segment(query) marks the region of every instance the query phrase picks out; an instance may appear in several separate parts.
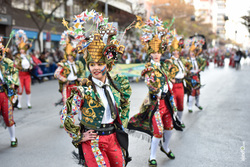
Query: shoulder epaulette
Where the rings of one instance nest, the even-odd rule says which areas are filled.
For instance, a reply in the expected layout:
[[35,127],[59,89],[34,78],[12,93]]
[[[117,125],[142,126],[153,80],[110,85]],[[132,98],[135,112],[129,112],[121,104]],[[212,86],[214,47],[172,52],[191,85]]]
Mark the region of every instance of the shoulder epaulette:
[[142,69],[141,76],[144,76],[145,74],[146,73],[155,69],[152,67],[147,67],[149,68],[145,68],[143,71]]

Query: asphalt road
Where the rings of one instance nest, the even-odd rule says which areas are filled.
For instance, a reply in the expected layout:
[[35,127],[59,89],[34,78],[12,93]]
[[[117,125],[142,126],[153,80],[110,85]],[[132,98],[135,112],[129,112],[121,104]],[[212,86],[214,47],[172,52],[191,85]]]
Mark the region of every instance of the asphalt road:
[[[212,63],[206,71],[201,74],[202,84],[206,84],[201,90],[201,95],[200,102],[204,109],[201,111],[194,107],[194,113],[188,113],[186,105],[183,117],[186,127],[183,132],[174,131],[170,143],[170,147],[176,157],[176,160],[171,160],[158,150],[157,155],[158,167],[180,167],[213,167],[245,167],[250,166],[250,150],[249,146],[250,140],[249,122],[250,118],[250,79],[249,75],[250,71],[250,65],[249,60],[245,60],[242,64],[241,69],[237,71],[227,66],[223,68],[214,67]],[[32,85],[32,109],[27,109],[25,102],[25,96],[23,96],[23,110],[14,110],[14,117],[16,124],[16,133],[19,143],[18,148],[10,148],[9,134],[7,129],[0,127],[0,167],[69,167],[79,167],[73,158],[71,152],[75,149],[71,143],[71,139],[64,130],[59,128],[60,122],[58,114],[61,106],[54,107],[54,103],[58,101],[61,97],[58,91],[58,82],[54,80],[38,84]],[[130,135],[130,146],[129,150],[133,160],[128,165],[128,167],[144,167],[148,166],[147,160],[150,154],[150,144],[146,141]],[[141,104],[147,92],[148,91],[143,81],[138,83],[131,83],[133,93],[131,99],[131,108],[130,117],[138,112]]]

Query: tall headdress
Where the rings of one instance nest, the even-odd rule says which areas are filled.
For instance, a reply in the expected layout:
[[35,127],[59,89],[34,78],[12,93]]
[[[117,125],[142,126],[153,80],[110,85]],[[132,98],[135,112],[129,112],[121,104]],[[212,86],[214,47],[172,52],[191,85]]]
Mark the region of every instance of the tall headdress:
[[[74,16],[73,26],[68,28],[68,23],[63,18],[63,23],[65,27],[69,30],[73,32],[74,39],[78,40],[76,47],[78,52],[84,54],[84,58],[88,66],[89,62],[104,62],[107,66],[109,71],[111,71],[114,64],[115,58],[116,60],[119,54],[123,54],[125,47],[121,43],[121,42],[117,40],[115,36],[117,35],[117,30],[112,24],[108,23],[108,18],[103,18],[102,14],[100,14],[92,9],[91,11],[85,10],[81,14]],[[92,22],[91,28],[87,29],[84,25],[88,22]],[[106,44],[104,43],[103,36],[108,36]],[[90,33],[89,37],[84,36],[88,33]]]
[[195,53],[195,56],[198,56],[202,51],[202,47],[205,43],[205,40],[202,38],[195,38],[195,35],[193,38],[188,40],[187,43],[189,45],[188,49],[190,50],[188,51],[191,51]]
[[18,48],[20,51],[21,49],[25,50],[25,53],[32,45],[32,44],[28,42],[28,39],[26,33],[22,30],[18,30],[15,34],[15,41]]
[[67,30],[66,30],[62,33],[61,37],[60,44],[64,50],[64,59],[67,60],[67,56],[70,55],[74,57],[75,59],[76,57],[76,45],[74,45],[75,40],[73,34],[74,34],[73,31]]
[[164,22],[156,16],[152,16],[148,21],[144,22],[140,16],[137,16],[137,22],[135,28],[141,29],[142,31],[141,36],[141,40],[142,44],[146,47],[144,48],[147,52],[147,54],[149,54],[157,52],[163,53],[168,50],[169,50],[169,39],[171,35],[170,31],[169,30],[173,23],[174,19],[173,19],[171,23],[169,24],[166,22]]

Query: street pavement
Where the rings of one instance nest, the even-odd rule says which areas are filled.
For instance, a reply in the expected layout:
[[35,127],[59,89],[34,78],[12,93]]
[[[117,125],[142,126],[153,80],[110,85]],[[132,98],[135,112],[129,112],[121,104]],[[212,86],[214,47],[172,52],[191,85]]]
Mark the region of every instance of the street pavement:
[[[183,116],[183,120],[186,126],[185,130],[181,132],[173,130],[173,134],[170,143],[170,148],[177,158],[173,160],[168,159],[159,149],[157,153],[157,161],[159,167],[241,167],[250,167],[250,150],[249,146],[250,140],[249,122],[250,118],[250,75],[250,66],[249,59],[242,61],[241,69],[237,71],[235,69],[228,67],[228,59],[224,68],[214,67],[213,63],[205,71],[201,73],[201,81],[204,86],[201,90],[200,104],[204,107],[201,112],[195,106],[193,107],[194,113],[187,113],[186,98],[185,96],[185,107]],[[7,129],[0,127],[0,167],[69,167],[78,167],[77,161],[73,159],[71,152],[75,149],[71,143],[71,139],[64,130],[59,128],[60,123],[59,116],[59,111],[62,106],[55,107],[54,103],[58,101],[61,96],[58,90],[58,83],[55,79],[39,84],[32,85],[32,109],[27,109],[25,103],[26,99],[24,94],[22,104],[23,110],[14,110],[14,117],[16,124],[16,135],[19,142],[17,148],[10,148],[9,134]],[[129,152],[133,159],[128,165],[128,167],[147,167],[150,153],[150,142],[131,135],[130,138]],[[130,117],[137,113],[143,100],[147,93],[147,89],[144,82],[131,83],[133,93],[131,99],[131,108]]]

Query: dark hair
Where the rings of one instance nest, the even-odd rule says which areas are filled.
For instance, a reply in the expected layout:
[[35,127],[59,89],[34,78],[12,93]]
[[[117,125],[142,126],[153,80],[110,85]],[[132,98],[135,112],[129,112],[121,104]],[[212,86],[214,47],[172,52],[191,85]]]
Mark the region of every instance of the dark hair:
[[109,73],[107,71],[106,75],[107,73],[107,77],[112,85],[120,94],[122,99],[126,102],[128,101],[124,98],[123,94],[117,87],[114,83]]
[[98,102],[100,102],[100,100],[96,94],[97,94],[97,93],[96,89],[95,84],[92,79],[92,77],[91,73],[88,77],[88,79],[92,82],[92,86],[95,94]]

